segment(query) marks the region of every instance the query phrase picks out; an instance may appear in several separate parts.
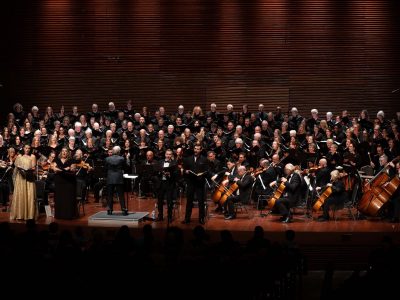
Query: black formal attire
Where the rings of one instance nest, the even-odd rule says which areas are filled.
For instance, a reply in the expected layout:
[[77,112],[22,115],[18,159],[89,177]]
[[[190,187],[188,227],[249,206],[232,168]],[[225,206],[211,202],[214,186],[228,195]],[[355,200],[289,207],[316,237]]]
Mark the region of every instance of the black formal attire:
[[9,181],[11,177],[12,176],[8,176],[12,173],[13,169],[10,167],[6,168],[0,168],[0,203],[5,207],[9,201],[10,188]]
[[111,212],[113,211],[113,194],[116,189],[117,193],[122,211],[125,213],[126,211],[124,195],[124,178],[123,180],[124,169],[126,164],[125,159],[121,156],[117,155],[113,155],[105,158],[105,168],[107,172],[107,177],[106,181],[107,185],[107,195],[108,211]]
[[[147,194],[158,190],[159,184],[159,182],[156,171],[158,167],[158,161],[154,160],[150,161],[146,160],[137,166],[138,168],[138,173],[140,176],[140,189],[143,194]],[[151,182],[152,184],[153,189],[151,189],[150,184]]]
[[342,159],[341,155],[337,152],[336,151],[333,155],[331,152],[328,152],[326,156],[326,159],[328,163],[328,165],[331,170],[335,170],[337,166],[341,166],[342,164]]
[[257,196],[262,195],[268,195],[272,194],[272,188],[270,187],[270,183],[277,179],[277,174],[276,169],[272,166],[270,166],[264,171],[256,177],[254,189],[255,189],[255,193]]
[[164,198],[167,202],[167,210],[168,220],[170,221],[172,220],[173,200],[175,192],[176,185],[177,171],[177,165],[175,161],[169,160],[163,160],[159,161],[159,166],[160,170],[158,173],[159,181],[158,194],[157,192],[158,200],[158,219],[163,220],[163,210]]
[[253,182],[254,182],[254,177],[253,177],[249,174],[245,173],[236,183],[238,185],[238,189],[235,194],[228,197],[225,203],[229,215],[233,216],[234,214],[234,203],[240,202],[245,204],[249,201]]
[[329,208],[333,205],[339,205],[343,204],[346,200],[347,196],[345,192],[345,189],[344,184],[342,180],[338,180],[332,183],[332,192],[330,196],[326,199],[323,205],[323,218],[325,219],[329,219]]
[[400,188],[399,186],[392,196],[391,200],[390,200],[393,206],[392,219],[392,221],[397,222],[399,222],[400,218]]
[[316,173],[315,179],[315,183],[316,187],[323,187],[327,185],[329,183],[331,178],[330,173],[331,172],[328,167],[326,167],[319,169]]
[[285,187],[284,193],[282,197],[276,201],[276,206],[283,217],[286,218],[289,216],[289,208],[294,206],[299,200],[301,193],[300,194],[301,186],[301,179],[300,175],[296,173],[292,173],[288,178],[286,182],[284,183]]
[[70,167],[73,162],[73,159],[66,160],[64,164],[59,158],[56,158],[55,161],[57,167],[63,171],[56,173],[54,178],[55,192],[55,219],[73,219],[78,217],[78,212],[76,196],[76,181],[75,172],[65,170],[65,168]]
[[[185,178],[187,183],[187,198],[185,220],[186,222],[190,222],[191,214],[192,214],[193,202],[195,199],[198,201],[199,213],[199,218],[200,222],[204,222],[205,212],[205,175],[197,176],[189,172],[189,174],[185,174]],[[184,171],[189,170],[196,174],[198,174],[206,171],[208,167],[207,159],[203,156],[197,156],[194,155],[184,158],[183,163]]]
[[[89,169],[81,167],[83,168],[77,168],[76,175],[76,179],[77,183],[76,188],[76,192],[77,196],[81,197],[83,203],[84,202],[86,201],[87,188],[90,177],[88,175],[88,170]],[[78,164],[82,162],[82,160],[74,160],[73,164]]]

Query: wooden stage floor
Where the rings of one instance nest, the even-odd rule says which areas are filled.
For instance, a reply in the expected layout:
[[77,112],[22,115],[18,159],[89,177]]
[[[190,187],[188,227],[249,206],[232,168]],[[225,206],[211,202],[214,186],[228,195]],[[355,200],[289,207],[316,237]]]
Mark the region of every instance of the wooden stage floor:
[[[262,226],[266,232],[272,233],[277,232],[283,232],[289,229],[294,230],[299,233],[332,233],[345,234],[366,233],[370,234],[375,233],[381,233],[392,234],[399,233],[400,229],[400,224],[394,224],[377,219],[359,220],[354,221],[345,210],[339,213],[339,219],[336,221],[332,220],[328,222],[319,222],[315,220],[318,214],[313,215],[314,219],[307,218],[302,210],[297,210],[292,223],[286,224],[279,222],[280,215],[270,215],[267,217],[260,216],[260,212],[251,206],[247,206],[249,214],[244,211],[238,211],[237,218],[233,220],[225,220],[223,215],[214,213],[215,205],[209,202],[209,217],[204,227],[209,231],[220,231],[226,229],[236,232],[252,232],[255,226]],[[61,225],[66,226],[78,226],[89,227],[88,218],[99,211],[106,210],[101,204],[93,202],[92,194],[89,197],[89,203],[85,204],[85,215],[76,220],[59,220],[49,217],[42,213],[37,221],[37,225],[45,225],[55,221]],[[181,204],[175,212],[175,217],[170,226],[178,226],[184,229],[192,229],[198,225],[198,209],[194,207],[192,215],[192,222],[187,225],[181,224],[185,213],[185,199],[182,199]],[[150,198],[139,199],[135,196],[129,198],[129,211],[138,211],[151,213],[155,208],[156,199]],[[152,224],[154,229],[163,229],[167,228],[167,221],[160,222],[144,221],[130,227],[142,228],[146,224]],[[9,213],[3,211],[0,215],[0,222],[9,221],[13,224],[19,224],[23,222],[9,220]],[[114,211],[120,210],[119,203],[114,203]]]

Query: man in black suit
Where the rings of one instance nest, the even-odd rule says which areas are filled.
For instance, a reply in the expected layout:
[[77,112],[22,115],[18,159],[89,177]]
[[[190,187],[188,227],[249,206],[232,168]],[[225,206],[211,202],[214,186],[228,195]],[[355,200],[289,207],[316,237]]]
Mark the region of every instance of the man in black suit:
[[272,194],[273,191],[271,187],[270,188],[270,183],[276,180],[278,174],[277,173],[275,169],[270,163],[268,160],[263,158],[264,159],[261,159],[259,164],[262,169],[262,171],[255,179],[254,194],[257,196],[264,195],[268,195]]
[[163,221],[163,210],[164,198],[166,198],[168,211],[167,210],[168,220],[169,224],[172,220],[173,197],[176,185],[177,167],[176,162],[172,160],[173,152],[169,148],[165,153],[165,159],[159,162],[159,170],[158,175],[160,184],[158,190],[158,214],[157,221]]
[[187,184],[187,199],[185,219],[182,223],[186,224],[190,223],[191,213],[192,213],[193,203],[194,199],[197,199],[198,203],[199,211],[199,224],[205,224],[205,174],[201,174],[206,172],[208,164],[206,158],[201,155],[202,149],[201,145],[194,145],[194,155],[188,157],[184,159],[183,163],[183,167],[185,171],[185,176]]
[[321,158],[319,162],[319,169],[316,171],[315,176],[315,190],[318,191],[319,191],[329,183],[331,178],[330,172],[331,172],[328,166],[327,160],[325,158]]
[[[281,221],[284,223],[291,223],[291,217],[289,212],[289,208],[295,205],[298,201],[301,194],[301,184],[302,180],[299,174],[295,172],[295,167],[290,163],[285,165],[284,172],[286,176],[281,178],[281,182],[283,182],[285,186],[285,189],[282,197],[276,201],[276,204],[275,204],[282,216]],[[276,180],[270,184],[273,185],[277,185]]]
[[232,180],[238,185],[238,189],[235,194],[228,197],[225,203],[227,210],[227,216],[224,218],[227,220],[235,219],[236,216],[234,210],[234,203],[239,202],[245,203],[249,201],[252,185],[255,179],[249,174],[247,174],[245,165],[238,167],[238,172],[237,176]]
[[124,158],[119,155],[121,150],[120,146],[115,146],[112,150],[112,156],[105,158],[105,168],[107,171],[107,197],[108,207],[107,214],[111,216],[113,209],[113,198],[114,190],[116,190],[119,198],[121,208],[123,215],[128,215],[128,212],[125,206],[124,192],[123,183],[124,185],[123,177],[125,165],[126,163]]

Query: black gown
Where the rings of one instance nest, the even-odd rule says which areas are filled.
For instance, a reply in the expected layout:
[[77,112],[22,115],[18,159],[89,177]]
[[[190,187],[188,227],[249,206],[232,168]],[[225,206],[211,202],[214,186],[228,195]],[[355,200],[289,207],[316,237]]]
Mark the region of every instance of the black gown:
[[73,162],[73,160],[67,160],[64,164],[58,157],[55,161],[58,168],[64,171],[61,172],[57,173],[54,177],[55,191],[55,219],[73,219],[78,217],[78,211],[76,197],[76,178],[75,174],[69,171],[65,171],[63,170],[70,166]]

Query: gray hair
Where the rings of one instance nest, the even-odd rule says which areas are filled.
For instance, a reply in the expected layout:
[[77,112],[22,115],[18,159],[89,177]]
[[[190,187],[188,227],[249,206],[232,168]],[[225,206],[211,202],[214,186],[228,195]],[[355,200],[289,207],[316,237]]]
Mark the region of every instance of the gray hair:
[[120,146],[114,146],[112,149],[112,154],[115,155],[119,155],[121,150]]
[[244,166],[239,166],[238,169],[238,171],[246,171],[246,167]]

